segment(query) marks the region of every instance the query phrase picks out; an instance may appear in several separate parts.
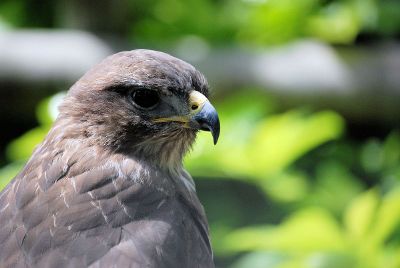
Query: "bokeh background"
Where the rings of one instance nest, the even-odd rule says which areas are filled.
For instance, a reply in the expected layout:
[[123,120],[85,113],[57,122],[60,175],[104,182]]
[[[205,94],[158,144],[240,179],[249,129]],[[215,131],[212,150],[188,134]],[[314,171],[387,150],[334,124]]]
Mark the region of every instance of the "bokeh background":
[[218,145],[213,147],[209,133],[201,134],[195,147],[186,159],[186,166],[196,180],[199,195],[207,211],[217,267],[248,268],[353,268],[400,268],[400,0],[82,0],[0,0],[0,189],[16,174],[48,130],[57,113],[57,106],[66,90],[89,68],[106,56],[117,51],[138,48],[150,48],[168,52],[193,64],[207,76],[213,92],[211,98],[220,114],[222,131]]

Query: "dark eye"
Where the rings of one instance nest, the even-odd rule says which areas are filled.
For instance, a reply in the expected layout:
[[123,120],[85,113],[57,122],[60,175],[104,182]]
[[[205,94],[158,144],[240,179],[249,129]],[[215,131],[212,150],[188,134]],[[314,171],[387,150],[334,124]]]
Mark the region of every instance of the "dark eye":
[[131,96],[134,103],[135,104],[141,108],[148,109],[154,108],[159,102],[160,100],[158,93],[156,91],[144,89],[140,89],[135,91],[134,91]]

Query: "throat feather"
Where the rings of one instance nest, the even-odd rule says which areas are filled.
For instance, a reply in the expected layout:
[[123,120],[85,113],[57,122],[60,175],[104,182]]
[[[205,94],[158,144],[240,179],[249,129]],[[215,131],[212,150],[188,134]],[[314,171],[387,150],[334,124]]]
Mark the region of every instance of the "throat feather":
[[184,156],[190,148],[195,138],[195,132],[182,130],[167,136],[156,136],[145,140],[135,146],[135,151],[137,155],[144,160],[149,161],[154,164],[160,167],[161,169],[168,170],[174,173],[182,168],[182,161]]

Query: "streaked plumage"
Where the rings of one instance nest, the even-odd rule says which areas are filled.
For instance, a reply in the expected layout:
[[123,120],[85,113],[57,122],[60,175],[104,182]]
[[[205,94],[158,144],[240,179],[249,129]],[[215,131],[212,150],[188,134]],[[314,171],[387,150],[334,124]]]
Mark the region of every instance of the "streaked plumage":
[[[208,87],[205,78],[189,64],[163,53],[145,50],[135,50],[110,56],[87,73],[72,87],[60,108],[60,114],[44,141],[37,148],[24,168],[0,194],[0,267],[213,267],[212,254],[208,233],[208,227],[203,208],[197,197],[193,180],[182,166],[182,157],[194,141],[198,128],[209,127],[218,138],[219,123],[212,107],[212,127],[199,120],[193,122],[194,115],[199,115],[209,105],[205,98],[198,111],[189,109],[193,90],[208,96]],[[155,90],[160,100],[155,109],[143,109],[132,104],[132,95],[139,90]]]

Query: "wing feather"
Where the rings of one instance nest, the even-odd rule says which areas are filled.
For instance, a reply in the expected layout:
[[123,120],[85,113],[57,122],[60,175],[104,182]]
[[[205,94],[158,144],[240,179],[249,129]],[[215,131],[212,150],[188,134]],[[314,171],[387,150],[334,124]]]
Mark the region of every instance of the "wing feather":
[[65,152],[40,155],[36,154],[23,170],[0,195],[0,260],[7,268],[19,265],[23,267],[66,267],[70,265],[77,267],[89,266],[96,267],[145,267],[177,267],[178,263],[186,265],[179,267],[212,267],[209,245],[201,241],[208,240],[208,230],[203,226],[204,220],[201,214],[195,214],[178,196],[175,186],[170,183],[168,176],[158,170],[153,172],[141,163],[121,156],[93,155],[94,148],[87,151],[79,150],[79,157],[74,153]]

